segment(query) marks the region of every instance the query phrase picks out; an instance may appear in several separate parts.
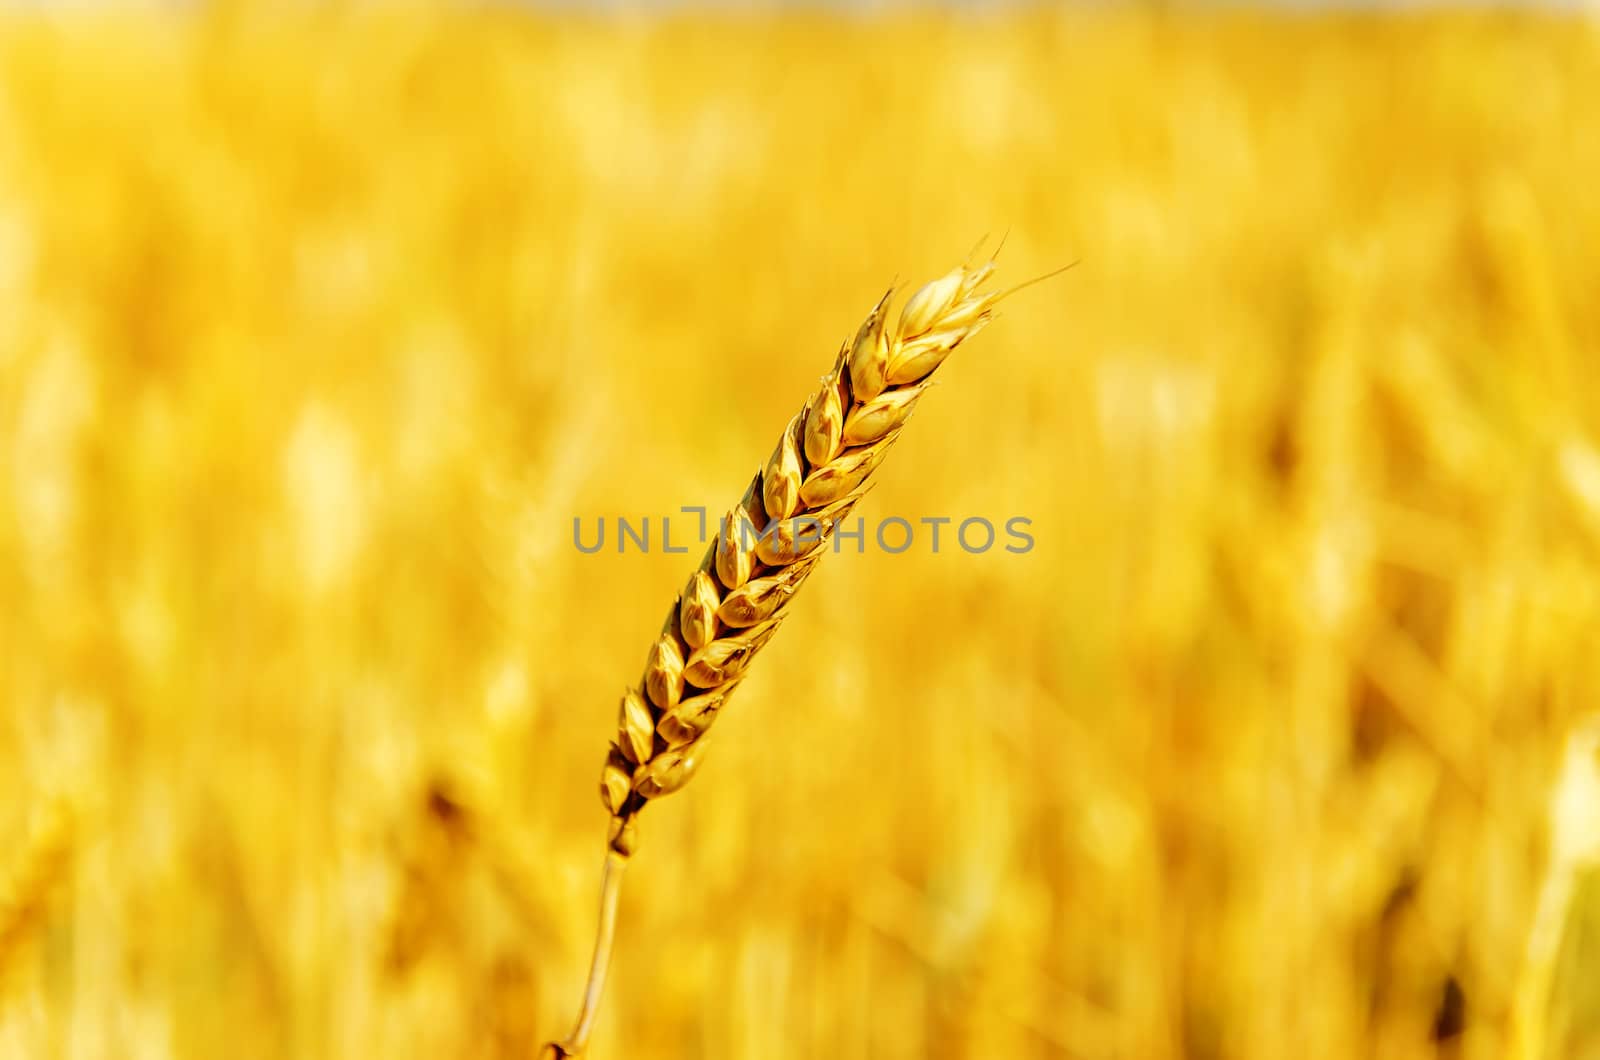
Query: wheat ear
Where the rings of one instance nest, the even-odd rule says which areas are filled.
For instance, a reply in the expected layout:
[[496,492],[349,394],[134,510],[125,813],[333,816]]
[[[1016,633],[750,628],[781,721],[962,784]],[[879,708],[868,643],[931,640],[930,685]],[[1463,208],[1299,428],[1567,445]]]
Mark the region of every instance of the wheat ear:
[[862,497],[870,477],[892,447],[938,367],[956,346],[988,325],[994,306],[1008,294],[980,290],[996,266],[992,256],[978,264],[964,264],[918,290],[907,300],[892,328],[887,321],[892,289],[878,302],[800,412],[792,419],[740,502],[722,518],[716,539],[671,608],[638,684],[622,693],[617,734],[603,769],[599,791],[610,818],[598,937],[582,1008],[574,1031],[565,1041],[545,1046],[544,1058],[581,1057],[592,1027],[611,952],[621,874],[637,845],[637,817],[648,803],[684,787],[704,757],[706,735],[757,653],[776,634],[788,603],[825,552],[824,545]]

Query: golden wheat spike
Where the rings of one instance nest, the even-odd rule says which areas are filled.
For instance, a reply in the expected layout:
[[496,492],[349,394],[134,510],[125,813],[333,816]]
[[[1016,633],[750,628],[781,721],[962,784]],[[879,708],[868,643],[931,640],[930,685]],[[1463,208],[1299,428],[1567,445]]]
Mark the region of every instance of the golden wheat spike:
[[848,517],[911,415],[933,372],[959,344],[986,326],[995,305],[1007,295],[982,289],[995,267],[993,256],[976,265],[964,264],[919,289],[906,302],[894,327],[887,318],[892,289],[872,309],[818,388],[784,430],[774,450],[737,505],[723,518],[717,538],[672,608],[648,657],[641,681],[622,695],[617,734],[602,770],[600,797],[611,817],[597,943],[580,1016],[568,1039],[545,1046],[545,1058],[581,1056],[591,1031],[611,952],[621,871],[637,846],[637,817],[648,802],[681,789],[703,761],[707,732],[756,655],[777,632],[788,604],[822,554],[835,528]]

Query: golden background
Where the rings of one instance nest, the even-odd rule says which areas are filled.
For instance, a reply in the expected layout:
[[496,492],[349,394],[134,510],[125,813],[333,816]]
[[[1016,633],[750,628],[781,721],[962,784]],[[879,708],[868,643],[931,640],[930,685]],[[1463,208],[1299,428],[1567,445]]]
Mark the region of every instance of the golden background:
[[1580,1058],[1600,1055],[1600,298],[1600,29],[1578,17],[1525,14],[1068,13],[603,17],[496,7],[278,11],[226,4],[203,14],[6,13],[0,28],[0,1048],[3,1058],[524,1057],[569,1027],[589,955],[605,820],[595,789],[617,702],[697,554],[578,553],[571,521],[726,508],[884,286],[942,274],[983,234],[1007,232],[1002,284],[1080,259],[1077,269],[1010,299],[995,325],[952,357],[859,515],[1034,520],[1030,554],[852,550],[826,561],[722,720],[696,781],[644,816],[594,1057]]

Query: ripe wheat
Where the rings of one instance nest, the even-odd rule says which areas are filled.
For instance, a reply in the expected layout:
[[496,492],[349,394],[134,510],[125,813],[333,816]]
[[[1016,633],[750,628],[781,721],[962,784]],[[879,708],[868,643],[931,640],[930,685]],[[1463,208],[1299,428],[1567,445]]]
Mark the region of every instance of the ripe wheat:
[[820,559],[836,527],[848,517],[929,385],[931,375],[956,347],[988,325],[995,305],[1007,295],[981,289],[996,267],[993,256],[977,264],[966,263],[913,293],[891,327],[888,319],[892,288],[877,303],[798,414],[793,417],[740,501],[722,519],[714,542],[674,603],[649,654],[641,680],[622,694],[615,737],[602,772],[599,792],[610,817],[600,928],[588,987],[577,1025],[566,1041],[546,1046],[545,1057],[581,1056],[590,1031],[609,959],[620,871],[637,846],[637,818],[647,803],[683,788],[703,760],[707,735],[754,659],[783,623],[786,607]]

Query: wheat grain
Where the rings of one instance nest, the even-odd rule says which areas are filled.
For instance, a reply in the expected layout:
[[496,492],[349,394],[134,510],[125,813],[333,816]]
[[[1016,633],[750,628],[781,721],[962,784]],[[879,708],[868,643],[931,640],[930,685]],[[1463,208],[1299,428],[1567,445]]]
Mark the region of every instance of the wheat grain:
[[611,816],[599,938],[578,1025],[565,1042],[546,1045],[545,1057],[581,1056],[591,1028],[610,953],[620,872],[637,846],[637,818],[647,804],[686,785],[703,760],[707,735],[751,662],[779,629],[787,606],[823,554],[836,528],[850,515],[927,388],[929,378],[954,348],[988,324],[994,306],[1008,294],[983,290],[996,265],[992,256],[978,264],[965,263],[910,296],[892,327],[888,318],[893,288],[879,300],[801,410],[789,422],[772,453],[738,503],[722,518],[717,538],[675,602],[649,655],[640,681],[621,695],[617,734],[601,773],[600,798]]

